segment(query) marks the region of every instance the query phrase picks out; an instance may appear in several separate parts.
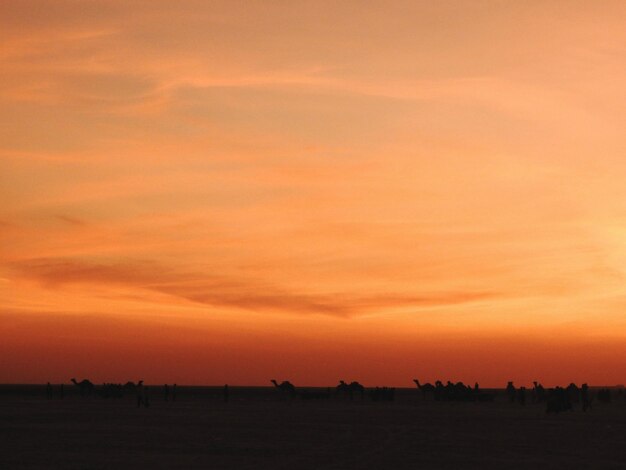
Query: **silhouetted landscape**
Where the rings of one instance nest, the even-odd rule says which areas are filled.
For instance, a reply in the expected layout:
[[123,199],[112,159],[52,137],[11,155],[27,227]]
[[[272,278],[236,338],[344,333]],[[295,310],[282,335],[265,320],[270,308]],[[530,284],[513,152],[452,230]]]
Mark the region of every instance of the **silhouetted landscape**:
[[624,468],[626,452],[622,437],[626,434],[626,396],[622,388],[568,387],[549,389],[538,384],[528,389],[513,386],[495,390],[450,383],[420,384],[420,388],[365,387],[357,382],[342,382],[332,387],[298,387],[285,380],[263,387],[214,386],[208,387],[137,383],[91,385],[85,379],[64,385],[0,385],[0,468],[53,468],[76,469],[133,468],[273,468],[332,469],[357,468],[424,468],[443,469],[466,468]]
[[289,470],[626,469],[626,133],[626,0],[377,0],[193,0],[0,0],[0,470],[236,469]]

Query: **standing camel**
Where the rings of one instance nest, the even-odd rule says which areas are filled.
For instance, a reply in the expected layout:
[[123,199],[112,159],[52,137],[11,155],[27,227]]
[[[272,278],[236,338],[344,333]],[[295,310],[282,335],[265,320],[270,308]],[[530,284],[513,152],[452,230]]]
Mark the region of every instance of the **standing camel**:
[[274,385],[281,393],[281,395],[285,394],[289,394],[293,398],[296,394],[296,387],[288,381],[283,381],[282,383],[278,384],[276,380],[272,379],[271,381]]
[[416,385],[418,390],[422,392],[423,399],[426,400],[426,397],[428,393],[435,395],[434,394],[435,390],[435,386],[429,383],[421,384],[420,383],[418,379],[413,379],[413,380]]
[[336,388],[338,393],[340,392],[349,395],[351,401],[353,399],[354,393],[360,393],[361,399],[363,399],[364,395],[365,387],[358,382],[354,381],[348,384],[344,380],[340,380],[339,386],[338,384]]
[[83,379],[82,381],[78,382],[77,382],[75,378],[72,378],[71,380],[73,384],[79,388],[80,394],[82,396],[88,396],[92,394],[93,393],[95,388],[92,382],[87,379]]

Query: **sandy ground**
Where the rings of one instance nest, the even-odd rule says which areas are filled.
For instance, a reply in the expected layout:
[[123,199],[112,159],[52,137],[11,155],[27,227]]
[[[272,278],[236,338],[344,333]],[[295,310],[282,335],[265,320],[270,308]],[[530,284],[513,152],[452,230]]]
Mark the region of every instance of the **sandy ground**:
[[626,403],[595,404],[591,412],[583,413],[579,410],[548,416],[541,405],[510,405],[502,396],[493,403],[444,403],[421,400],[413,390],[399,390],[395,402],[384,403],[367,400],[285,400],[273,389],[231,389],[230,402],[224,403],[217,389],[179,389],[176,402],[166,402],[155,387],[150,408],[136,408],[133,394],[120,399],[82,398],[68,390],[64,399],[47,400],[42,388],[19,394],[16,389],[0,391],[0,469],[114,469],[118,468],[183,469],[191,468],[357,469],[421,468],[425,469],[492,468],[497,469],[555,468],[626,469]]

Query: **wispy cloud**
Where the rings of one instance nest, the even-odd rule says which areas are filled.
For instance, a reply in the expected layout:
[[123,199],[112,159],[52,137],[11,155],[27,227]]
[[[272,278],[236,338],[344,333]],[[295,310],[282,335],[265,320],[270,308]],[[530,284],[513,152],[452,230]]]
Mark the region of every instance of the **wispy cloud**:
[[83,220],[78,218],[62,214],[55,215],[57,216],[55,217],[59,220],[67,224],[75,226],[83,226],[87,225],[86,221]]
[[158,292],[194,302],[217,307],[227,307],[258,311],[269,311],[299,314],[319,314],[346,317],[393,308],[415,308],[453,305],[491,299],[500,295],[493,292],[454,292],[426,293],[418,295],[382,293],[376,294],[348,293],[310,293],[295,291],[256,279],[239,279],[195,273],[180,273],[153,262],[126,262],[106,264],[74,259],[35,259],[12,263],[10,270],[20,278],[33,280],[53,289],[58,289],[70,284],[124,285]]

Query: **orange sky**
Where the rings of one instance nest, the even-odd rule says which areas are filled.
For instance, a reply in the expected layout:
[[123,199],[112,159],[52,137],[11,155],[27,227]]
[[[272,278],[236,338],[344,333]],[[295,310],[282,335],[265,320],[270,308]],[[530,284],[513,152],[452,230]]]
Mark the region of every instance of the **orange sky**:
[[375,385],[411,386],[411,379],[479,381],[483,384],[587,381],[601,385],[626,382],[626,50],[626,3],[619,1],[492,1],[390,2],[44,1],[4,0],[0,10],[0,382],[46,382],[86,376],[97,382],[144,378],[148,382],[267,384],[270,378],[323,386],[344,379]]

